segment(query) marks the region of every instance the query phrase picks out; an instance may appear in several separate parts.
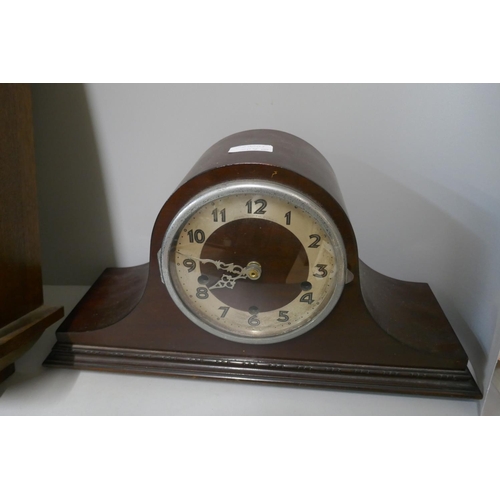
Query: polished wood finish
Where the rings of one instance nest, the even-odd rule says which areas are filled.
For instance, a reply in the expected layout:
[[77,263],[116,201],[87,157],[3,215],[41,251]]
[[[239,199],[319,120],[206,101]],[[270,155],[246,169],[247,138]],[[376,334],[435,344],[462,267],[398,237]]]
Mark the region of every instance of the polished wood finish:
[[[207,152],[160,211],[153,230],[149,266],[125,269],[108,269],[60,327],[57,334],[58,341],[47,361],[47,365],[103,370],[230,379],[314,387],[453,397],[480,398],[481,394],[467,367],[467,356],[427,284],[401,282],[376,273],[359,260],[354,232],[345,211],[333,171],[324,158],[311,146],[294,136],[274,131],[251,131],[226,138]],[[297,189],[311,197],[328,212],[339,228],[346,249],[348,269],[352,272],[353,280],[345,286],[341,298],[330,315],[311,331],[285,342],[262,345],[236,343],[211,335],[190,322],[174,304],[160,278],[157,255],[169,223],[184,204],[206,188],[237,179],[264,179]],[[255,152],[235,156],[227,153],[229,147],[253,143],[274,145],[275,153]]]
[[43,304],[40,249],[37,205],[37,201],[30,89],[28,85],[0,84],[0,267],[0,328],[23,315]]
[[53,307],[43,305],[0,329],[0,370],[6,368],[29,349],[38,339],[47,327],[63,317],[63,311],[61,307]]
[[0,382],[14,372],[14,361],[26,351],[38,338],[46,327],[63,316],[62,308],[47,308],[43,306],[40,241],[39,236],[31,98],[29,85],[15,84],[0,84],[0,373]]

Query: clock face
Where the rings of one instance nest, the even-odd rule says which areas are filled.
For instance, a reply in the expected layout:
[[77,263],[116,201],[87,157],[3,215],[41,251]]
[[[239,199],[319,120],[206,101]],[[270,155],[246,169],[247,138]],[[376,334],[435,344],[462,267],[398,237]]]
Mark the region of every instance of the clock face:
[[278,183],[261,181],[237,181],[218,185],[202,193],[185,205],[172,221],[165,235],[159,257],[162,279],[174,301],[187,317],[208,332],[232,341],[248,343],[273,343],[287,340],[307,332],[328,315],[340,297],[346,277],[345,249],[337,227],[321,207],[302,194]]

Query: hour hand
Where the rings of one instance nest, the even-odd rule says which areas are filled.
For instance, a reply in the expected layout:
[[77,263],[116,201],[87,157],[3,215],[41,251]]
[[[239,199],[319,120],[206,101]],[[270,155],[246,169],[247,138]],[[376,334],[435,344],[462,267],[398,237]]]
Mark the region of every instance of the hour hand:
[[260,264],[256,262],[252,261],[243,269],[239,275],[234,277],[227,274],[222,275],[221,279],[214,284],[210,289],[219,288],[226,288],[233,289],[237,279],[244,279],[248,278],[252,280],[256,280],[260,278],[262,270]]
[[238,276],[234,277],[227,274],[222,275],[221,279],[208,289],[225,288],[233,289],[235,285],[237,279],[247,278],[246,273],[245,274],[241,274]]

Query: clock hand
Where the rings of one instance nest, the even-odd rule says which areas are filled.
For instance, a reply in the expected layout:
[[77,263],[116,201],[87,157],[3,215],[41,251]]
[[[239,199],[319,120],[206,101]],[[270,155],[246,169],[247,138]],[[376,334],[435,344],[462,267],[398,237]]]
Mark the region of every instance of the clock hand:
[[226,288],[233,289],[235,285],[237,279],[245,279],[248,277],[247,273],[247,269],[233,263],[229,264],[224,263],[218,259],[217,261],[210,259],[200,259],[192,257],[193,259],[198,261],[202,263],[209,263],[215,265],[217,269],[222,269],[238,276],[232,276],[229,274],[223,274],[221,278],[212,286],[208,289]]
[[220,260],[216,261],[209,259],[196,259],[203,263],[210,263],[216,266],[217,269],[221,269],[237,275],[240,276],[244,273],[246,268],[241,267],[243,266],[236,265],[233,263],[227,264],[220,261]]
[[188,256],[177,251],[181,255],[197,261],[201,263],[210,263],[216,266],[217,269],[222,269],[238,276],[231,276],[228,274],[223,274],[221,278],[211,287],[208,289],[221,288],[226,288],[233,289],[237,280],[249,278],[252,280],[256,280],[260,278],[262,269],[259,263],[254,261],[249,262],[245,268],[242,267],[233,263],[227,264],[219,260],[216,261],[211,259],[202,259]]
[[208,289],[225,288],[233,289],[237,280],[240,279],[244,279],[248,277],[246,273],[243,275],[244,274],[234,277],[227,274],[222,275],[221,279],[216,283]]
[[213,285],[210,289],[217,288],[228,288],[233,289],[237,279],[244,279],[248,278],[252,280],[256,280],[260,278],[262,269],[259,263],[251,260],[238,276],[234,277],[227,274],[224,274],[218,282]]
[[233,274],[242,275],[246,268],[241,267],[243,266],[235,265],[235,263],[227,264],[219,260],[216,261],[211,259],[201,259],[183,254],[181,252],[177,252],[179,254],[202,263],[209,263],[215,265],[217,269],[221,269],[229,272]]

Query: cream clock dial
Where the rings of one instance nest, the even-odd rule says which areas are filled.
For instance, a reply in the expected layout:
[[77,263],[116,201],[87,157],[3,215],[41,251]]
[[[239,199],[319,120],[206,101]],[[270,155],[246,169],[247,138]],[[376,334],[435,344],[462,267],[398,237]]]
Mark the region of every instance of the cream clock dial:
[[336,226],[324,211],[314,202],[295,190],[267,181],[224,183],[205,191],[185,205],[173,220],[166,233],[159,256],[162,279],[178,307],[196,324],[211,333],[229,340],[247,343],[273,343],[290,339],[308,331],[325,317],[333,309],[341,294],[346,276],[346,259],[342,239]]

